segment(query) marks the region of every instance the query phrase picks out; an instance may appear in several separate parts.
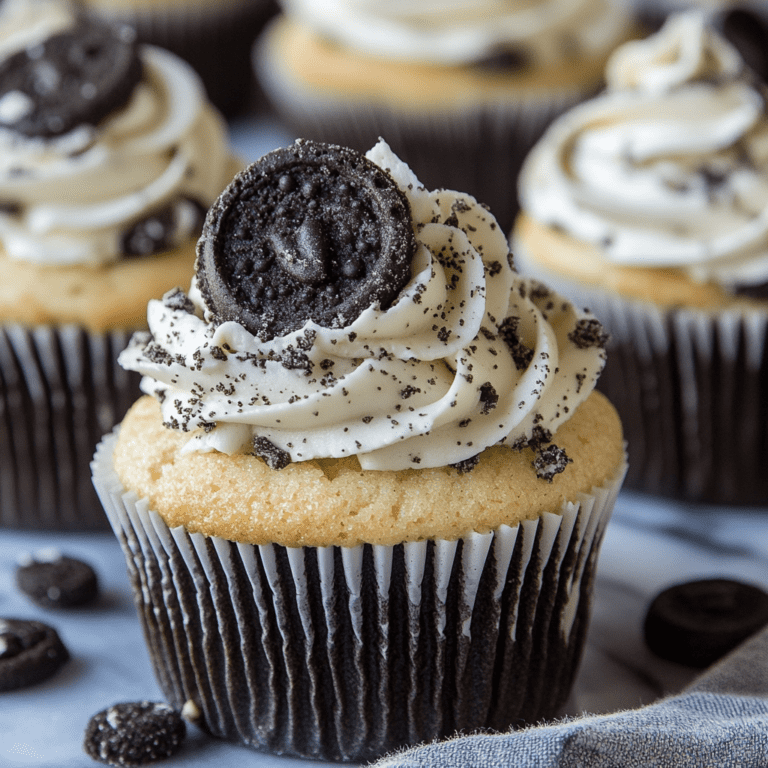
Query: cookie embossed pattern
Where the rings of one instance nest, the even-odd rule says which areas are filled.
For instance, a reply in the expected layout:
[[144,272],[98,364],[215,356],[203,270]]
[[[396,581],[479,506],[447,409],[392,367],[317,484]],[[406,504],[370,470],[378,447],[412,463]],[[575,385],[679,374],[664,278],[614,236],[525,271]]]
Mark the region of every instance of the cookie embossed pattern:
[[93,463],[94,482],[124,550],[157,679],[173,708],[192,702],[201,728],[232,741],[279,754],[349,761],[370,759],[399,746],[479,727],[504,727],[553,715],[569,694],[586,631],[596,555],[626,467],[620,422],[607,400],[593,389],[604,362],[605,337],[597,321],[539,283],[516,275],[504,234],[489,211],[463,192],[425,189],[382,140],[366,156],[339,146],[300,141],[263,157],[236,177],[209,211],[198,247],[197,273],[188,292],[177,289],[148,304],[148,332],[137,334],[120,360],[142,373],[145,392],[116,431],[102,442]]

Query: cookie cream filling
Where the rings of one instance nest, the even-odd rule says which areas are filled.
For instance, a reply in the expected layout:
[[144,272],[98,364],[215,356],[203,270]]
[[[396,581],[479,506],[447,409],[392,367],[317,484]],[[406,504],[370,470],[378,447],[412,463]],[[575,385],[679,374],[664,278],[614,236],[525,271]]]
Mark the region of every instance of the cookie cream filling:
[[505,236],[487,210],[468,195],[448,190],[427,191],[382,140],[366,156],[387,171],[408,200],[417,247],[409,281],[386,311],[374,303],[346,327],[331,329],[308,320],[300,329],[264,342],[235,321],[215,323],[194,280],[188,296],[177,289],[148,304],[149,333],[137,334],[119,359],[123,367],[143,373],[142,389],[160,400],[166,426],[191,433],[186,451],[256,452],[278,469],[290,461],[357,455],[363,469],[393,470],[470,463],[484,448],[499,443],[540,449],[542,478],[564,469],[567,458],[543,447],[592,390],[604,363],[604,335],[597,321],[545,287],[514,272]]
[[[9,128],[0,128],[0,240],[9,258],[54,265],[82,264],[95,265],[116,261],[126,253],[125,237],[138,222],[146,221],[148,252],[152,249],[152,220],[165,209],[174,220],[170,242],[166,236],[162,246],[167,249],[198,235],[200,219],[197,206],[208,207],[230,179],[226,161],[229,155],[224,121],[207,102],[200,80],[186,63],[160,48],[144,47],[139,50],[145,74],[126,105],[95,126],[83,125],[54,138],[27,137]],[[3,98],[6,118],[24,107],[10,93]],[[133,250],[141,256],[141,243]],[[164,225],[157,217],[155,229]]]
[[624,4],[613,0],[492,0],[477,3],[471,0],[427,1],[397,0],[384,3],[366,0],[283,0],[284,11],[320,34],[367,55],[445,65],[473,64],[513,50],[525,65],[538,66],[561,62],[570,57],[602,55],[610,50],[618,40],[626,36],[628,17]]
[[741,286],[765,283],[768,276],[768,125],[765,90],[748,71],[735,49],[706,25],[704,14],[692,12],[671,18],[659,33],[643,41],[628,43],[616,51],[607,67],[608,92],[583,104],[554,123],[528,157],[520,179],[521,206],[537,221],[599,247],[604,258],[618,265],[679,268],[695,281],[717,283],[730,292]]

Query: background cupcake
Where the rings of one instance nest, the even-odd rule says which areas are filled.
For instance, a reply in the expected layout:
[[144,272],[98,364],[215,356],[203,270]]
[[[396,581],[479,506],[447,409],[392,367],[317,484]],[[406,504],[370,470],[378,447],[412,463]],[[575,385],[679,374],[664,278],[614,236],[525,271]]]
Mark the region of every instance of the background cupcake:
[[[206,101],[199,80],[185,62],[160,49],[136,47],[132,30],[83,20],[59,4],[31,3],[49,9],[49,25],[36,13],[34,28],[17,29],[3,38],[0,68],[0,280],[0,446],[0,525],[19,527],[104,528],[105,521],[89,480],[88,462],[101,433],[120,418],[137,394],[137,381],[116,365],[116,357],[134,329],[144,326],[146,300],[178,284],[186,285],[193,270],[194,248],[205,210],[240,166],[230,157],[223,120]],[[0,8],[0,29],[16,10],[11,0]]]
[[513,272],[505,237],[491,215],[468,195],[444,190],[429,193],[382,141],[366,157],[340,147],[300,142],[265,157],[235,178],[208,214],[191,292],[171,292],[148,307],[150,333],[136,335],[120,362],[144,374],[144,397],[100,447],[93,464],[94,482],[123,546],[157,677],[169,702],[197,713],[200,725],[216,735],[279,753],[335,760],[365,760],[402,745],[481,727],[503,728],[553,715],[568,695],[584,639],[596,553],[625,469],[621,427],[610,403],[592,389],[605,360],[600,324],[536,282]]
[[768,304],[768,121],[765,116],[765,90],[734,48],[707,26],[703,15],[694,13],[672,18],[656,36],[618,49],[608,66],[609,93],[574,110],[554,124],[528,158],[521,177],[522,209],[515,233],[515,254],[524,268],[539,273],[582,306],[590,306],[612,334],[611,361],[600,384],[622,414],[631,453],[628,485],[703,502],[766,503],[768,482],[764,469],[768,458],[768,399],[765,395]]
[[607,53],[633,33],[634,27],[623,3],[610,0],[567,2],[436,2],[380,4],[363,0],[289,0],[283,3],[283,13],[269,28],[255,49],[255,62],[260,81],[280,116],[299,135],[350,146],[364,152],[382,135],[430,188],[464,189],[493,210],[504,228],[510,226],[516,207],[516,180],[522,158],[552,118],[573,104],[599,91]]
[[136,29],[139,41],[163,47],[182,57],[192,65],[201,77],[211,102],[228,117],[243,113],[254,106],[255,86],[250,59],[250,49],[255,38],[266,22],[277,10],[275,0],[82,0],[85,8],[110,22],[128,24]]

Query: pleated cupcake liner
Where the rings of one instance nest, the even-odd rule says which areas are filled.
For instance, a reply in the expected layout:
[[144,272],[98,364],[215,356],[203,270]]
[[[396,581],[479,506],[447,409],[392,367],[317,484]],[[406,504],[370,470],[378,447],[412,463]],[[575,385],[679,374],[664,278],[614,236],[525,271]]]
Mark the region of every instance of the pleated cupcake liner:
[[197,724],[216,736],[273,753],[336,761],[368,761],[396,748],[478,729],[504,729],[554,716],[566,701],[578,666],[587,627],[597,553],[627,466],[623,464],[607,484],[535,519],[485,533],[471,533],[459,541],[432,540],[389,545],[306,547],[244,544],[169,527],[147,501],[124,489],[112,466],[115,433],[99,444],[92,466],[94,483],[125,555],[139,615],[157,679],[170,704],[200,713]]
[[269,50],[269,26],[253,49],[253,64],[257,79],[276,113],[297,136],[350,147],[365,153],[382,137],[400,158],[407,163],[427,189],[447,188],[467,192],[489,207],[505,232],[510,228],[518,209],[517,180],[523,160],[547,127],[556,117],[597,92],[599,87],[593,84],[582,90],[554,88],[546,93],[532,89],[529,94],[486,103],[441,109],[425,106],[423,110],[404,107],[400,109],[350,96],[345,98],[304,87],[280,68]]
[[151,10],[138,9],[133,12],[119,4],[101,12],[102,16],[113,22],[126,24],[135,28],[140,41],[168,49],[190,63],[203,80],[210,101],[228,118],[243,114],[258,105],[258,96],[250,61],[250,50],[254,40],[269,19],[277,10],[276,0],[241,0],[237,2],[213,4],[202,3],[164,7],[156,3]]
[[[609,398],[620,414],[628,447],[630,465],[625,486],[643,491],[699,503],[768,506],[768,310],[736,308],[718,311],[676,307],[665,308],[560,277],[536,265],[531,268],[546,283],[581,306],[589,306],[610,333],[607,364],[597,386]],[[520,248],[515,248],[516,261],[522,263],[525,255]]]
[[49,530],[109,530],[109,524],[92,486],[89,464],[101,436],[118,422],[139,395],[139,377],[122,369],[116,362],[117,356],[129,341],[130,331],[115,331],[103,334],[92,333],[76,325],[31,327],[7,323],[0,326],[0,527]]

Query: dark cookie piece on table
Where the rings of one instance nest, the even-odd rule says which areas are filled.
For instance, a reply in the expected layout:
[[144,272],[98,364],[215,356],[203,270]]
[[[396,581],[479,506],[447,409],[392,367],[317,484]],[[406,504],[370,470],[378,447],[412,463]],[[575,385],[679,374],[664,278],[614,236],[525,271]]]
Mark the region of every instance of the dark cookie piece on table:
[[199,289],[217,322],[235,320],[264,341],[299,329],[310,319],[323,327],[342,328],[354,321],[365,309],[376,303],[387,309],[407,283],[416,246],[408,202],[390,175],[359,153],[345,148],[300,140],[292,146],[271,152],[239,174],[210,209],[198,247],[197,269]]
[[73,29],[51,37],[40,44],[14,54],[0,65],[0,124],[28,137],[50,138],[61,135],[83,124],[96,125],[109,114],[125,105],[142,76],[142,67],[134,40],[136,35],[130,28],[110,25],[92,20],[83,20]]
[[709,579],[676,585],[661,592],[651,603],[645,620],[644,631],[647,645],[654,653],[662,658],[692,667],[703,668],[713,663],[768,623],[768,594],[755,586],[725,579]]
[[64,556],[57,552],[45,552],[33,557],[25,557],[16,572],[17,587],[39,605],[45,608],[66,608],[84,605],[94,600],[98,594],[98,581],[96,573],[91,566],[80,560]]
[[186,726],[180,714],[166,704],[143,701],[116,704],[94,715],[87,725],[83,747],[86,753],[95,760],[114,766],[139,766],[169,757],[178,751],[186,734]]
[[13,690],[29,686],[49,678],[69,659],[69,654],[55,629],[39,621],[0,618],[0,692]]

